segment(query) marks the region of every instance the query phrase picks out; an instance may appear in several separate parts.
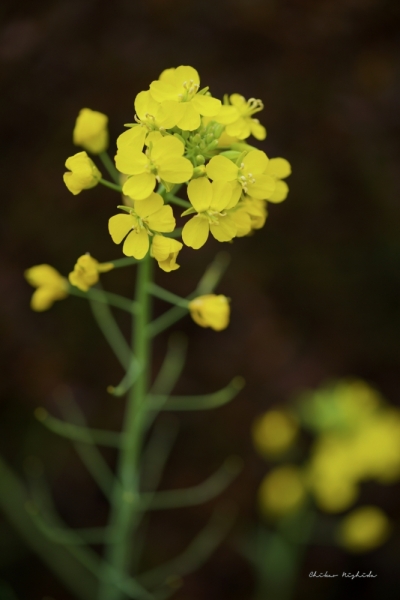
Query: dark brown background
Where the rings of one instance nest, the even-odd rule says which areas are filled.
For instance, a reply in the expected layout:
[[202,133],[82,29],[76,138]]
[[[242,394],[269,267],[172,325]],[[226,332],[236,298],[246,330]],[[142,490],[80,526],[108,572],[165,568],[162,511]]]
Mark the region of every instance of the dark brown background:
[[[108,113],[113,140],[133,118],[133,97],[165,68],[188,63],[196,68],[215,96],[234,92],[263,99],[266,108],[260,116],[269,136],[258,146],[270,155],[287,157],[294,167],[287,202],[272,207],[265,229],[228,247],[233,262],[218,290],[232,298],[232,323],[224,334],[200,329],[187,319],[180,325],[190,336],[189,361],[178,390],[197,394],[221,387],[236,374],[244,375],[249,385],[232,404],[214,412],[181,415],[181,431],[164,483],[165,487],[195,484],[216,468],[227,455],[237,454],[245,458],[245,470],[228,495],[241,506],[236,532],[199,573],[188,578],[178,600],[246,600],[253,597],[253,571],[236,550],[237,540],[256,523],[255,492],[267,466],[252,450],[249,430],[255,416],[272,405],[285,403],[300,390],[339,376],[361,376],[380,388],[390,402],[399,403],[400,272],[399,119],[399,3],[395,0],[249,0],[188,2],[183,0],[40,1],[2,2],[0,13],[2,181],[1,252],[1,452],[22,475],[25,457],[35,455],[43,460],[60,512],[72,527],[102,525],[108,507],[69,446],[34,423],[33,409],[40,404],[55,412],[53,392],[59,384],[70,384],[92,425],[118,427],[123,403],[106,395],[105,386],[119,381],[122,372],[97,331],[85,302],[75,298],[58,303],[49,313],[35,314],[28,309],[31,290],[21,275],[29,266],[47,261],[67,275],[78,256],[89,250],[100,261],[120,256],[107,233],[107,221],[116,209],[112,192],[99,188],[73,197],[61,182],[65,159],[75,151],[70,138],[78,110],[85,106]],[[396,534],[385,547],[365,557],[350,559],[336,548],[311,546],[296,591],[296,599],[354,597],[355,591],[364,598],[389,597],[397,582],[399,539]],[[71,598],[39,561],[27,551],[6,522],[0,522],[0,567],[11,598],[38,600],[47,595],[62,600]],[[157,515],[147,560],[157,560],[180,551],[206,520],[212,509],[208,506]],[[158,272],[156,280],[182,296],[191,291],[205,266],[222,246],[211,240],[201,252],[183,251],[181,270],[168,276]],[[399,486],[380,488],[371,484],[363,487],[362,501],[380,503],[395,521],[399,516]],[[378,572],[375,582],[309,580],[309,570],[337,572],[361,569]],[[105,285],[129,296],[134,292],[130,269],[105,275]],[[155,367],[162,361],[166,338],[160,338],[155,347]],[[155,303],[156,313],[164,309],[163,303]]]

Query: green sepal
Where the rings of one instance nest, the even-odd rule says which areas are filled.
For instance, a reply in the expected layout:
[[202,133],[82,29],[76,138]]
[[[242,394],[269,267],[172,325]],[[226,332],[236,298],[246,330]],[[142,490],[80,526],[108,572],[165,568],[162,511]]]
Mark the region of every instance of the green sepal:
[[133,207],[128,207],[124,205],[119,205],[116,207],[128,213],[128,214],[132,214],[131,213],[133,209]]
[[197,211],[192,207],[190,207],[182,213],[181,214],[182,218],[184,216],[192,215],[190,214],[195,214]]

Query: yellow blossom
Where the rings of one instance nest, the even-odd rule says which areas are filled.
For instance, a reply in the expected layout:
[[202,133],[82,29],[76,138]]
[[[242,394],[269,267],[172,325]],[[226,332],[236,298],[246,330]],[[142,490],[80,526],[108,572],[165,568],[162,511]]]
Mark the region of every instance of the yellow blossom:
[[293,445],[298,433],[298,425],[297,421],[289,412],[281,410],[272,410],[267,412],[256,420],[253,426],[253,441],[256,448],[263,456],[276,456],[285,452]]
[[160,268],[166,272],[170,272],[176,270],[181,266],[176,263],[178,254],[184,245],[177,240],[160,235],[154,235],[152,242],[150,253],[157,261]]
[[170,114],[165,109],[165,107],[153,98],[149,90],[140,92],[137,96],[134,103],[136,114],[136,120],[150,131],[159,130],[163,130],[171,128],[175,126],[175,115],[173,110]]
[[79,194],[84,189],[89,189],[97,185],[102,175],[93,162],[84,150],[67,159],[65,165],[69,172],[64,173],[63,178],[65,184],[71,193],[75,195]]
[[150,86],[150,93],[153,99],[161,105],[160,108],[164,119],[170,119],[169,123],[169,127],[177,126],[183,130],[193,131],[199,127],[201,123],[201,115],[208,116],[212,116],[217,113],[221,105],[220,101],[210,96],[199,92],[200,84],[200,79],[196,70],[189,66],[180,66],[176,68],[167,69],[161,73],[159,80],[153,81]]
[[158,193],[153,193],[144,200],[139,202],[135,201],[133,208],[129,210],[129,214],[119,214],[114,216],[109,219],[109,231],[113,240],[117,245],[125,239],[123,247],[123,253],[127,256],[132,256],[137,259],[141,259],[147,254],[149,247],[149,236],[153,236],[155,232],[160,233],[173,231],[175,227],[175,219],[173,215],[172,208],[168,205],[164,205],[163,199]]
[[90,287],[91,287],[97,283],[99,279],[99,273],[107,272],[114,268],[113,263],[100,263],[88,254],[86,254],[78,258],[73,270],[69,275],[69,279],[70,283],[86,293]]
[[301,472],[295,465],[286,465],[276,468],[269,472],[263,480],[260,487],[258,494],[259,503],[261,511],[268,516],[275,517],[282,517],[299,509],[302,505],[306,498],[306,491]]
[[391,526],[389,520],[383,511],[376,506],[370,505],[357,508],[347,515],[341,522],[336,534],[339,544],[349,551],[356,553],[367,552],[381,546],[387,539],[390,533]]
[[229,324],[230,312],[229,300],[223,295],[207,294],[196,298],[189,303],[189,308],[191,316],[196,323],[202,327],[210,327],[216,331],[220,331],[226,328]]
[[222,181],[233,182],[236,188],[254,198],[259,199],[268,199],[274,192],[276,185],[276,179],[270,175],[266,175],[265,171],[268,165],[268,158],[264,152],[257,150],[251,150],[243,157],[238,167],[233,161],[222,155],[213,156],[207,166],[206,170],[208,177],[214,181]]
[[37,288],[32,297],[31,302],[31,308],[36,311],[43,311],[49,309],[56,300],[60,300],[68,296],[68,282],[66,278],[62,277],[58,271],[48,264],[41,264],[30,268],[24,272],[25,278],[33,287]]
[[75,145],[81,146],[86,150],[94,154],[99,154],[106,150],[108,146],[108,131],[107,127],[108,121],[108,117],[103,113],[86,108],[83,108],[80,112],[77,118],[73,134],[73,141]]
[[259,200],[245,195],[232,212],[232,217],[237,227],[237,237],[242,237],[247,235],[254,230],[261,229],[264,225],[268,214],[265,200]]
[[182,238],[185,244],[197,250],[204,245],[208,238],[210,230],[214,238],[221,242],[231,241],[236,234],[236,226],[229,213],[229,209],[233,207],[239,201],[240,191],[232,183],[219,181],[211,183],[206,177],[201,177],[190,181],[187,191],[193,208],[188,210],[183,214],[190,214],[195,211],[198,213],[184,225],[182,232]]
[[191,162],[182,156],[185,150],[184,144],[174,136],[169,135],[164,137],[158,132],[153,132],[148,135],[146,142],[148,146],[146,151],[142,152],[135,146],[120,144],[115,160],[117,168],[120,172],[130,176],[123,185],[123,193],[133,199],[142,200],[148,197],[153,191],[157,181],[162,181],[168,189],[174,184],[182,183],[190,179],[193,173],[193,167]]
[[[259,140],[265,140],[267,133],[265,127],[261,125],[258,119],[253,118],[253,115],[261,111],[264,107],[262,101],[252,98],[247,100],[239,94],[233,94],[229,97],[230,107],[226,106],[221,107],[224,109],[233,107],[236,112],[235,119],[232,120],[232,113],[223,110],[213,118],[218,122],[227,123],[225,130],[227,135],[242,140],[247,138],[252,135]],[[229,100],[226,96],[226,102]]]
[[273,158],[269,160],[266,168],[264,174],[272,176],[275,180],[276,183],[274,192],[268,198],[268,202],[279,203],[286,199],[289,191],[288,185],[283,180],[291,174],[291,165],[286,159],[280,158]]

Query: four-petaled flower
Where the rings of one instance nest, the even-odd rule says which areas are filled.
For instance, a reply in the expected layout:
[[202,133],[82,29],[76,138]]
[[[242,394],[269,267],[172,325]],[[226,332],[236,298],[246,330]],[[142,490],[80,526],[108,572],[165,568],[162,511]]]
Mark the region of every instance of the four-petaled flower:
[[82,151],[67,159],[65,165],[69,172],[64,173],[63,178],[65,184],[70,192],[75,195],[79,194],[84,189],[89,189],[97,185],[101,177],[101,173],[85,151]]
[[169,205],[164,205],[163,199],[158,193],[152,193],[149,197],[142,201],[134,201],[134,207],[128,212],[131,214],[119,214],[114,216],[109,219],[109,231],[113,240],[117,245],[125,239],[123,247],[123,253],[127,256],[131,256],[137,259],[142,259],[148,252],[150,243],[149,236],[153,236],[155,232],[160,233],[164,233],[173,231],[175,227],[175,219],[173,215],[172,209]]

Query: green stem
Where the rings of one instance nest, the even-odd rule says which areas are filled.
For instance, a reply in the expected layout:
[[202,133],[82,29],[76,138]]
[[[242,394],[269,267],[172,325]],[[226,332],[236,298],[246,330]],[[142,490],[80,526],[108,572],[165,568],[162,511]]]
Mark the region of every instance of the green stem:
[[103,185],[105,185],[104,186],[119,192],[120,193],[122,193],[122,187],[119,185],[108,181],[102,178],[98,181]]
[[105,151],[101,153],[100,152],[99,157],[109,174],[116,184],[120,184],[120,174],[116,168],[113,162],[106,151]]
[[[151,260],[149,255],[138,264],[136,292],[135,302],[139,308],[134,320],[134,335],[133,348],[136,359],[139,363],[140,373],[130,391],[125,417],[124,428],[125,443],[120,454],[118,468],[118,479],[122,486],[122,490],[118,485],[113,495],[110,519],[110,527],[118,541],[107,546],[106,553],[106,560],[117,573],[122,577],[128,573],[133,534],[139,520],[141,512],[139,505],[139,464],[146,418],[146,407],[145,402],[149,384],[150,342],[146,332],[150,314],[150,297],[147,290],[151,274]],[[111,580],[100,587],[99,600],[122,600],[124,595]]]
[[135,312],[136,308],[136,305],[126,298],[122,296],[96,288],[91,288],[85,293],[74,286],[70,285],[68,289],[68,293],[75,296],[99,302],[103,304],[110,305],[130,313]]
[[192,206],[189,202],[179,198],[173,194],[171,193],[167,193],[165,197],[166,202],[173,203],[177,205],[182,207],[189,208]]
[[177,306],[181,306],[183,308],[187,309],[189,304],[188,300],[184,299],[153,283],[149,283],[148,290],[152,295],[157,297]]
[[138,260],[132,257],[125,257],[127,258],[122,258],[111,261],[106,261],[112,263],[114,267],[114,269],[132,265],[138,263]]

